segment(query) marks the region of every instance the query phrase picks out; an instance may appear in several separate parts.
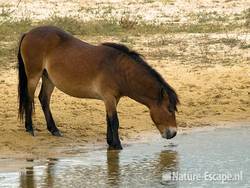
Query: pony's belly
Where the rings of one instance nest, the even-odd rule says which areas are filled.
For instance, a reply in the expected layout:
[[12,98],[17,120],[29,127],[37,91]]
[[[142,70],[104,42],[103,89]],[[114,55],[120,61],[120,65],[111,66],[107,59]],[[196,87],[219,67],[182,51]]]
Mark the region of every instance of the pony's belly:
[[68,53],[68,57],[64,59],[60,59],[59,57],[52,56],[48,58],[45,62],[45,69],[47,70],[49,77],[55,86],[56,87],[63,92],[71,96],[81,98],[86,98],[101,99],[98,81],[99,73],[96,69],[95,64],[86,62],[87,61],[80,60],[70,53]]
[[55,75],[51,74],[50,77],[50,78],[52,82],[55,86],[57,88],[61,91],[71,96],[79,98],[87,98],[98,99],[102,99],[102,98],[97,87],[94,83],[94,81],[88,81],[83,79],[83,81],[79,80],[71,80],[67,79],[64,77],[58,77]]
[[57,88],[61,91],[73,97],[82,98],[99,99],[101,100],[102,99],[98,93],[94,91],[93,91],[89,88],[67,88],[63,86],[61,86],[57,84],[56,86],[55,84],[56,88]]

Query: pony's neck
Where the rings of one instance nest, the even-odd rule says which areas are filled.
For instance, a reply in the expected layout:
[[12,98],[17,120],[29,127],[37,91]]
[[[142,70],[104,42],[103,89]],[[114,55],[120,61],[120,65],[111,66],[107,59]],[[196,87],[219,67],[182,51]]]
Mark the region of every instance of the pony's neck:
[[129,67],[125,69],[127,73],[126,76],[126,87],[124,87],[124,94],[130,98],[149,107],[149,108],[159,100],[160,94],[160,86],[156,79],[143,67],[137,67],[141,65],[135,64],[134,66],[130,67]]

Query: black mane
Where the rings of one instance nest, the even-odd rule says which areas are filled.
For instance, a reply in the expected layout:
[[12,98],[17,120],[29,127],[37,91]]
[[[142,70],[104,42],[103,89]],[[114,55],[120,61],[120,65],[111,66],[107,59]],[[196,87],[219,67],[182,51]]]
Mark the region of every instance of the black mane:
[[144,60],[142,55],[135,51],[131,50],[126,46],[122,44],[112,43],[102,43],[102,45],[108,46],[116,49],[126,54],[134,60],[142,65],[150,74],[152,76],[157,80],[162,87],[167,93],[169,97],[169,101],[170,105],[169,107],[170,111],[177,111],[177,107],[176,107],[179,102],[178,96],[174,89],[166,82],[158,72],[154,69]]

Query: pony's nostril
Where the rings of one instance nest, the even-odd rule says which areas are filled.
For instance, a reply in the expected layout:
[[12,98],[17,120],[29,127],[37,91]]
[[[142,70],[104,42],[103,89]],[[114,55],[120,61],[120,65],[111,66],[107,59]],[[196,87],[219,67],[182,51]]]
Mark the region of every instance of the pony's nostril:
[[177,132],[175,128],[169,128],[167,129],[165,135],[166,133],[166,138],[169,139],[170,139],[176,136]]
[[176,136],[177,135],[177,131],[175,131],[172,136],[172,138]]

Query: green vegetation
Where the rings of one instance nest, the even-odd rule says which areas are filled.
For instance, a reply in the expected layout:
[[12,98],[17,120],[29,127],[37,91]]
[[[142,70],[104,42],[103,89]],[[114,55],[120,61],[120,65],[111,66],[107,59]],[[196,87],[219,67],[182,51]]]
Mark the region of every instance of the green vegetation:
[[[116,20],[113,18],[108,19],[108,15],[106,19],[95,20],[84,22],[77,18],[69,17],[65,17],[53,16],[48,19],[36,22],[32,22],[29,18],[17,21],[13,21],[9,19],[9,15],[10,9],[5,7],[1,9],[0,16],[0,20],[5,20],[0,22],[0,39],[13,37],[17,34],[24,32],[36,26],[41,25],[54,25],[59,27],[75,35],[82,35],[93,36],[97,35],[108,36],[116,36],[123,35],[127,33],[134,36],[141,35],[153,34],[182,33],[211,33],[229,31],[233,31],[237,29],[244,27],[248,28],[250,21],[250,9],[245,10],[242,14],[242,19],[245,19],[245,24],[235,21],[230,23],[225,16],[220,16],[217,12],[207,13],[203,12],[196,14],[190,15],[191,20],[194,20],[196,22],[184,23],[186,24],[176,22],[170,23],[159,24],[149,23],[144,22],[141,18],[132,18],[129,13],[125,13],[123,17],[119,20]],[[111,13],[111,9],[109,6],[107,9],[107,14]],[[105,14],[103,17],[105,18]]]
[[250,8],[248,8],[248,9],[244,11],[245,24],[245,28],[246,27],[250,28]]
[[[160,2],[162,2],[164,4],[171,4],[175,2],[175,0],[160,0]],[[144,3],[151,3],[158,2],[158,0],[144,0]]]
[[250,48],[250,44],[244,43],[243,42],[240,46],[240,49],[249,49]]
[[122,27],[118,24],[113,21],[106,20],[94,21],[85,22],[75,19],[71,17],[60,17],[54,16],[49,19],[40,22],[36,24],[39,25],[53,25],[61,28],[69,32],[74,35],[86,35],[90,36],[95,35],[101,35],[106,36],[119,35],[120,32],[122,32]]
[[1,10],[0,13],[0,17],[9,17],[11,15],[12,11],[10,7],[10,5],[6,4],[2,4],[4,5],[0,5]]
[[191,16],[192,20],[196,20],[200,23],[206,23],[211,22],[209,23],[218,22],[224,23],[222,22],[228,21],[228,17],[225,15],[220,15],[215,11],[213,12],[202,12],[195,14],[190,14],[190,18]]
[[75,18],[71,17],[64,17],[52,16],[51,18],[37,22],[32,22],[32,20],[27,18],[22,20],[16,21],[6,20],[0,23],[0,40],[8,41],[16,39],[22,33],[27,31],[36,26],[43,25],[54,25],[59,27],[75,35],[92,36],[121,36],[125,34],[129,34],[131,36],[158,34],[181,33],[211,33],[229,31],[233,31],[236,29],[244,27],[242,24],[238,24],[237,22],[229,24],[222,24],[218,22],[211,22],[207,23],[206,21],[202,22],[182,24],[180,23],[169,23],[157,25],[155,24],[148,24],[144,22],[135,19],[135,21],[128,16],[124,16],[120,21],[103,19],[104,20],[96,20],[85,22]]
[[223,38],[218,41],[218,43],[222,43],[231,47],[234,47],[238,45],[241,41],[241,40],[235,38],[231,38],[227,37],[229,38]]
[[24,20],[16,21],[5,21],[2,23],[0,23],[0,41],[11,41],[15,39],[17,38],[15,37],[22,35],[20,34],[28,31],[28,30],[32,28],[32,21],[29,19],[22,19]]

